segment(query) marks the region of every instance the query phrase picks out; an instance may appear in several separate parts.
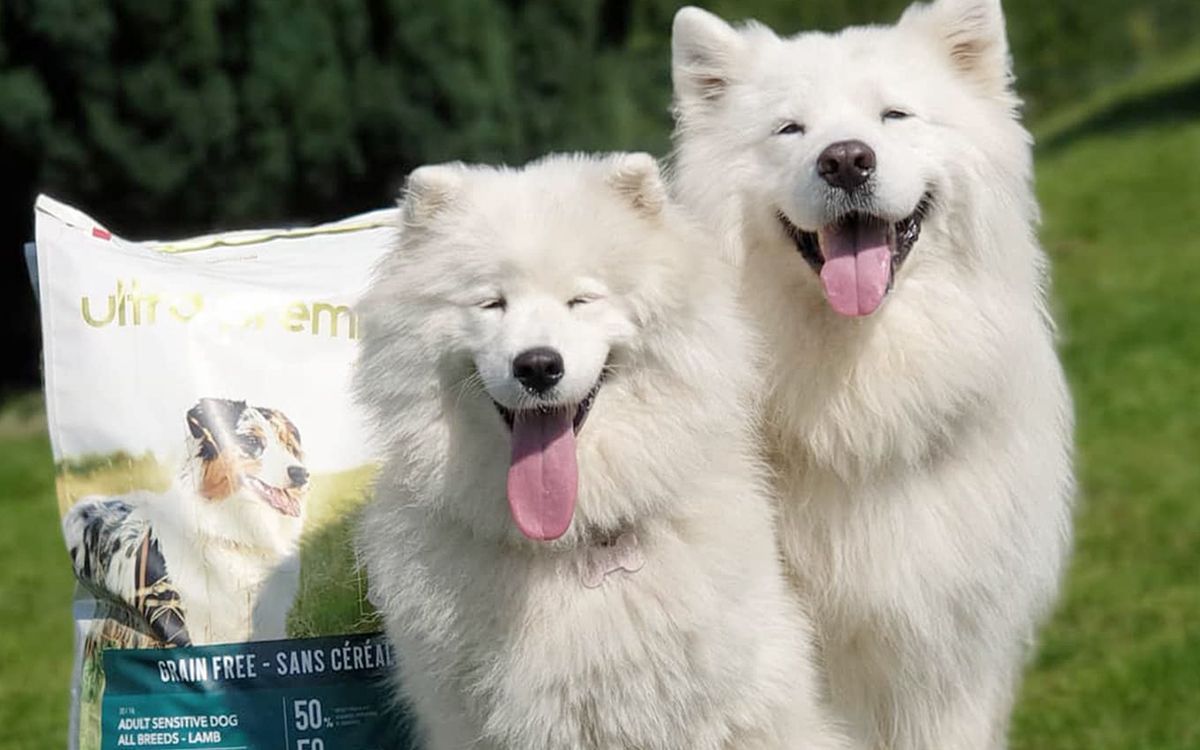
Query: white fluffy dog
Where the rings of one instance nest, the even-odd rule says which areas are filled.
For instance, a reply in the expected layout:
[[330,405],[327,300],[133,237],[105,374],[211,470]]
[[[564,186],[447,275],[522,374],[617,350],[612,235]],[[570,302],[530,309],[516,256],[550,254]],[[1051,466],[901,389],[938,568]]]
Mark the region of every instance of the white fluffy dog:
[[856,738],[873,748],[937,750],[1001,748],[1029,641],[1054,599],[1070,543],[1072,415],[1046,308],[1047,264],[1033,232],[1038,210],[1031,190],[1030,140],[1017,116],[999,0],[940,0],[910,8],[896,25],[781,37],[757,23],[736,27],[694,7],[679,11],[674,24],[673,73],[676,97],[678,194],[689,208],[712,220],[743,269],[744,296],[767,344],[768,441],[783,501],[782,545],[815,622],[833,704]]
[[654,160],[645,154],[605,158],[551,157],[518,171],[449,165],[420,168],[409,179],[398,246],[381,265],[361,308],[365,327],[356,387],[386,445],[386,461],[359,540],[376,602],[401,658],[399,680],[428,748],[693,750],[838,747],[815,704],[816,685],[808,660],[809,629],[786,585],[750,424],[755,380],[749,335],[735,308],[736,289],[714,258],[695,250],[705,244],[668,201]]

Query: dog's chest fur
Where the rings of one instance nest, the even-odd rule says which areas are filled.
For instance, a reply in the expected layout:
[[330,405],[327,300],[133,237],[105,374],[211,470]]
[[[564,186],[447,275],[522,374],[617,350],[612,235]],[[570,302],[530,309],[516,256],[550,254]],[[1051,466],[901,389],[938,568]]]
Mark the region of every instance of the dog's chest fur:
[[[792,383],[778,382],[774,396],[778,416],[770,448],[781,500],[781,544],[814,620],[831,690],[844,718],[861,727],[856,734],[871,741],[888,742],[901,738],[927,747],[935,726],[879,726],[900,700],[930,712],[955,695],[981,695],[971,686],[975,675],[987,674],[990,684],[1011,685],[1029,638],[1051,603],[1069,543],[1070,498],[1069,412],[1061,375],[1045,332],[1016,324],[1012,340],[995,342],[959,362],[960,373],[945,371],[956,345],[916,340],[935,356],[902,358],[860,346],[857,356],[878,354],[842,381],[827,380],[836,349],[817,364],[791,369]],[[973,391],[956,388],[954,379],[973,366]],[[910,369],[901,376],[890,375],[888,364],[898,362]],[[892,330],[897,342],[915,340]]]
[[409,696],[426,716],[451,716],[453,728],[431,726],[432,747],[448,747],[447,732],[483,739],[480,748],[723,748],[731,737],[779,733],[781,710],[806,685],[805,628],[779,578],[773,551],[736,523],[704,525],[704,546],[662,529],[638,532],[641,567],[634,572],[615,568],[592,588],[586,549],[550,554],[496,549],[473,543],[459,531],[416,524],[405,533],[418,537],[383,565],[373,565],[371,579],[409,680],[432,674],[440,689],[410,685]]
[[235,514],[220,524],[214,522],[220,511],[209,501],[177,486],[169,494],[170,508],[161,502],[148,509],[173,584],[179,591],[190,636],[198,644],[286,638],[286,620],[298,585],[299,563],[297,546],[301,524],[300,519],[287,519],[281,533],[269,534],[259,526],[257,534],[231,533],[230,525],[246,530],[251,520]]

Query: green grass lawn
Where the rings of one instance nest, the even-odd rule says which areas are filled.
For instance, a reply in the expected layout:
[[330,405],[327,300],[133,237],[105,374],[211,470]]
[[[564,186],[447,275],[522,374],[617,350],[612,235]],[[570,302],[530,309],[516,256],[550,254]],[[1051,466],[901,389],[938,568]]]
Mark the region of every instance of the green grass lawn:
[[1188,750],[1200,747],[1200,329],[1200,76],[1137,98],[1113,104],[1039,155],[1038,186],[1045,216],[1043,239],[1053,259],[1063,354],[1076,401],[1081,494],[1072,572],[1056,617],[1041,638],[1041,653],[1030,671],[1015,724],[1014,747],[1092,750]]
[[[1089,117],[1073,115],[1039,154],[1038,185],[1045,215],[1044,240],[1054,260],[1056,304],[1062,329],[1062,350],[1073,385],[1079,416],[1079,466],[1082,489],[1074,564],[1059,611],[1042,636],[1040,654],[1030,669],[1013,732],[1015,750],[1192,750],[1200,745],[1200,427],[1200,241],[1200,82],[1200,78],[1110,102]],[[69,566],[59,537],[48,444],[42,434],[0,418],[0,625],[0,746],[11,748],[62,748],[65,739],[71,634]]]
[[65,747],[68,712],[68,689],[72,655],[71,577],[70,566],[59,531],[52,465],[47,437],[16,426],[0,432],[0,540],[0,728],[0,746],[6,750],[60,749]]

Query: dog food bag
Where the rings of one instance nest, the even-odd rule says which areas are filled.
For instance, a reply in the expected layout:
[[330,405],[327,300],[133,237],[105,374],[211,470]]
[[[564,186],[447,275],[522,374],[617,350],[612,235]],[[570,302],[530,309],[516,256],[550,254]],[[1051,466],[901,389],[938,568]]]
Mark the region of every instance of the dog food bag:
[[366,499],[375,465],[363,418],[350,398],[349,381],[360,329],[353,307],[376,261],[394,239],[395,210],[384,210],[313,228],[234,232],[172,242],[134,242],[121,239],[81,212],[44,196],[36,203],[36,275],[42,314],[46,399],[65,544],[79,584],[73,606],[77,635],[70,747],[82,749],[364,750],[407,747],[405,723],[393,710],[387,684],[396,658],[369,605],[350,539],[357,510]]

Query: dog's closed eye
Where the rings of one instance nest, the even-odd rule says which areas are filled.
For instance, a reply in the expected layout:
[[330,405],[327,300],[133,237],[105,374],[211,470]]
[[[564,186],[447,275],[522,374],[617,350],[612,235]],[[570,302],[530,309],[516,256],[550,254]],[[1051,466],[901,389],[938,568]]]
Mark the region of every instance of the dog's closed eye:
[[595,302],[601,299],[603,297],[598,294],[591,294],[585,293],[573,297],[567,301],[567,307],[573,309],[579,306]]

